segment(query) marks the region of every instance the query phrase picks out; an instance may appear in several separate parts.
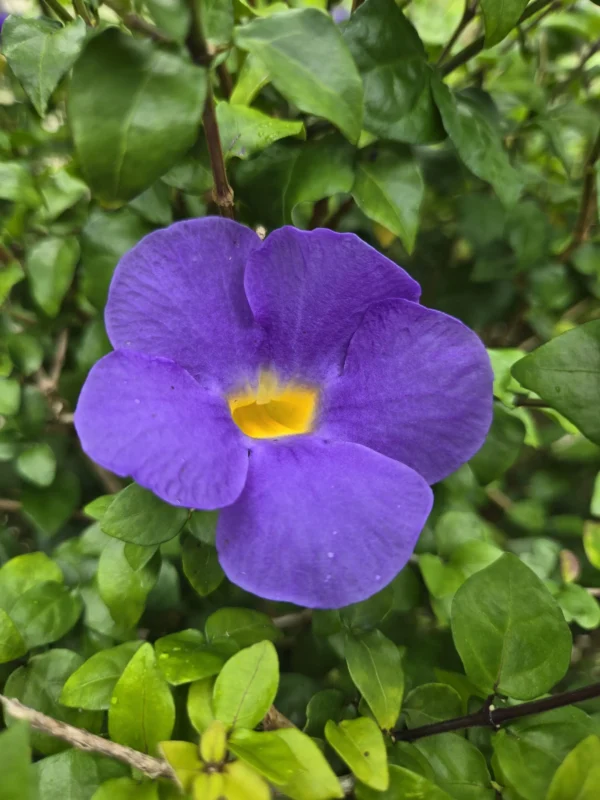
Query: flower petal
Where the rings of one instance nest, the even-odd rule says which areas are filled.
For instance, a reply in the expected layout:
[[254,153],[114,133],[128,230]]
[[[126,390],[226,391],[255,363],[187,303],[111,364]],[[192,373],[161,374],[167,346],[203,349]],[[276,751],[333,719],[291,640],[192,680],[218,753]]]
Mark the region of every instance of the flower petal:
[[209,217],[179,222],[148,235],[121,259],[112,280],[106,312],[107,331],[115,349],[124,348],[171,359],[182,366],[205,385],[229,389],[246,379],[246,367],[255,365],[255,355],[261,335],[254,321],[243,287],[244,270],[248,255],[262,243],[253,230],[226,219]]
[[232,503],[239,495],[244,485],[248,467],[248,455],[243,436],[232,420],[225,402],[219,397],[204,389],[182,368],[171,361],[121,349],[106,356],[93,367],[81,392],[75,414],[75,426],[84,451],[97,463],[121,476],[131,476],[141,485],[172,505],[194,508],[213,509]]
[[321,381],[327,374],[339,374],[348,343],[366,309],[372,302],[392,297],[400,297],[415,301],[419,299],[420,287],[404,270],[352,234],[341,234],[328,230],[303,231],[284,226],[270,234],[261,248],[250,255],[245,276],[246,293],[256,320],[267,331],[266,358],[284,380],[294,377],[310,381]]
[[440,312],[404,300],[391,300],[372,305],[350,342],[342,376],[327,386],[322,402],[320,435],[329,438],[357,442],[409,465],[431,483],[441,480],[473,456],[482,445],[491,424],[493,396],[493,373],[485,348],[475,333],[458,320]]
[[244,589],[267,598],[315,608],[336,608],[365,599],[389,583],[408,561],[431,508],[432,492],[422,477],[406,466],[358,445],[347,443],[328,443],[312,437],[294,440],[283,440],[256,447],[252,452],[246,486],[239,499],[231,506],[221,511],[217,529],[217,547],[221,564],[228,577]]

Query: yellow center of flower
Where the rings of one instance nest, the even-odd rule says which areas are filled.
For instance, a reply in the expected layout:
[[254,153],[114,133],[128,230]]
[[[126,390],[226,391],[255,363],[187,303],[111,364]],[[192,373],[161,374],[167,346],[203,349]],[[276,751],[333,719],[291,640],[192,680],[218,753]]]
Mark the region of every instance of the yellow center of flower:
[[316,389],[291,383],[284,386],[280,386],[275,375],[267,370],[260,370],[257,385],[229,395],[227,399],[231,415],[237,426],[248,436],[261,439],[303,434],[311,431],[316,413],[318,394]]

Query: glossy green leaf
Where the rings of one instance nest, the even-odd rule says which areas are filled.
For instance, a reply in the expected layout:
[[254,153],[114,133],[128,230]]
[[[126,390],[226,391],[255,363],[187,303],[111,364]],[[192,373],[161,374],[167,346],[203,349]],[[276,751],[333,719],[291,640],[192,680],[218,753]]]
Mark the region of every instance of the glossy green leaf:
[[502,2],[496,2],[496,0],[480,0],[481,9],[482,9],[485,27],[485,39],[487,47],[491,47],[504,39],[517,24],[523,12],[528,4],[528,0],[502,0]]
[[389,788],[383,792],[376,791],[362,784],[358,784],[355,791],[357,800],[399,800],[399,798],[410,798],[416,800],[452,800],[451,796],[425,777],[402,767],[390,764],[389,771]]
[[23,510],[42,531],[51,536],[57,533],[68,519],[79,504],[80,492],[79,482],[76,475],[70,472],[60,471],[51,486],[44,488],[29,486],[24,486],[22,496]]
[[112,540],[105,546],[99,559],[97,580],[100,594],[115,621],[121,622],[127,627],[135,625],[139,620],[144,610],[147,597],[157,580],[160,567],[160,554],[154,554],[150,560],[138,569],[132,567],[126,555],[126,544],[118,540]]
[[0,608],[0,664],[6,663],[22,656],[27,652],[27,646],[21,634],[10,617],[4,610]]
[[219,563],[217,552],[214,546],[202,542],[190,535],[186,535],[182,542],[182,563],[184,574],[196,592],[202,597],[207,596],[216,590],[224,579],[225,575]]
[[38,339],[21,332],[7,338],[8,351],[12,361],[19,369],[24,374],[28,376],[36,372],[41,366],[44,355],[44,351],[42,346]]
[[268,70],[257,54],[248,54],[244,61],[238,74],[236,82],[229,100],[231,104],[245,106],[249,105],[260,91],[269,81],[269,74]]
[[182,741],[169,741],[160,743],[160,750],[165,759],[169,764],[175,774],[179,786],[185,791],[189,791],[202,769],[203,765],[200,759],[200,754],[198,745],[190,742]]
[[81,200],[89,197],[89,189],[85,183],[65,168],[47,174],[40,184],[40,192],[42,199],[42,204],[37,211],[36,217],[42,222],[46,223],[55,220]]
[[11,559],[0,568],[0,606],[9,612],[16,601],[31,588],[37,585],[49,581],[63,583],[63,574],[58,565],[43,552],[35,552],[17,556]]
[[53,642],[63,637],[76,623],[83,609],[83,605],[77,590],[71,590],[59,583],[47,582],[35,585],[17,599],[11,607],[10,616],[26,643],[29,649]]
[[91,39],[74,68],[69,92],[68,113],[76,149],[85,178],[96,197],[106,204],[119,205],[135,196],[152,184],[178,160],[193,144],[201,117],[206,89],[205,71],[189,63],[175,52],[160,48],[150,41],[132,38],[112,28]]
[[456,690],[448,685],[440,683],[427,683],[418,686],[406,695],[403,705],[403,711],[406,718],[407,727],[412,728],[421,726],[460,716],[462,712],[462,699]]
[[330,745],[345,762],[358,780],[375,790],[382,791],[387,790],[389,783],[389,778],[386,748],[382,733],[374,721],[366,717],[362,717],[354,720],[347,720],[337,724],[332,721],[327,722],[325,729],[325,737]]
[[168,683],[176,685],[198,681],[218,674],[226,659],[223,655],[206,645],[203,635],[198,630],[190,629],[163,637],[157,640],[155,644],[156,653],[159,667]]
[[545,800],[595,800],[600,782],[600,737],[593,735],[583,740],[568,754],[555,773]]
[[21,388],[19,382],[14,379],[0,379],[0,414],[7,416],[12,416],[18,412],[21,402]]
[[233,0],[199,0],[199,13],[204,37],[210,47],[214,48],[221,47],[230,44],[233,32],[234,22]]
[[37,800],[37,788],[34,775],[31,766],[31,748],[29,742],[29,729],[27,723],[21,722],[0,734],[0,750],[3,762],[2,779],[0,783],[0,800]]
[[[69,650],[56,648],[32,657],[26,666],[21,666],[12,672],[5,685],[3,695],[17,699],[22,703],[53,718],[93,732],[99,732],[103,716],[99,713],[66,708],[60,702],[60,696],[65,680],[82,664],[82,658],[77,654]],[[60,740],[37,731],[31,731],[31,746],[46,756],[66,749],[68,745]],[[5,714],[6,724],[13,724],[14,720]]]
[[385,139],[418,144],[439,140],[444,137],[440,117],[433,99],[431,88],[432,69],[428,66],[425,50],[415,29],[393,0],[366,0],[352,15],[344,29],[344,38],[353,56],[363,80],[365,93],[365,108],[364,125],[365,129]]
[[233,731],[228,740],[228,749],[238,758],[242,760],[272,783],[279,786],[284,785],[293,778],[296,773],[304,769],[304,765],[299,762],[291,748],[281,736],[279,730],[271,731],[257,732],[242,728]]
[[323,117],[333,123],[353,142],[357,141],[361,131],[363,108],[363,87],[357,69],[337,27],[331,18],[314,8],[303,8],[256,20],[238,29],[235,43],[243,49],[259,56],[266,67],[276,88],[289,100],[305,112]]
[[600,606],[598,602],[584,587],[571,583],[563,586],[555,597],[562,610],[567,622],[574,621],[583,628],[593,630],[600,625]]
[[41,443],[27,448],[21,452],[16,461],[16,468],[22,478],[38,486],[47,487],[53,483],[56,473],[56,459],[53,451],[49,445]]
[[287,783],[277,786],[280,792],[293,800],[330,800],[344,796],[341,786],[330,766],[316,743],[310,738],[295,728],[287,728],[276,731],[278,738],[286,744],[298,762],[304,766],[302,770],[296,771]]
[[[12,261],[0,271],[0,304],[4,303],[12,288],[14,286],[24,279],[25,274],[21,265],[16,261]],[[2,165],[0,165],[0,183],[2,179]]]
[[205,679],[196,681],[190,685],[187,700],[187,710],[188,716],[192,725],[198,733],[202,733],[210,724],[214,720],[213,697],[213,692],[215,679],[211,677]]
[[426,737],[416,742],[415,747],[427,760],[433,771],[436,784],[456,800],[494,800],[496,793],[491,784],[491,780],[485,758],[481,751],[464,736],[452,733],[430,737]]
[[[35,207],[40,201],[39,195],[35,188],[31,172],[25,164],[15,161],[9,161],[5,162],[0,162],[0,199],[22,203],[29,207]],[[16,269],[14,266],[12,271],[14,275]]]
[[512,206],[518,201],[522,188],[521,179],[510,162],[499,131],[479,102],[471,96],[454,95],[442,81],[437,78],[432,81],[433,93],[442,117],[444,127],[464,164],[477,176],[491,184],[502,202],[507,206]]
[[470,461],[469,463],[478,481],[483,485],[487,484],[503,475],[515,462],[519,456],[525,440],[526,431],[523,422],[516,416],[499,403],[495,403],[493,421],[483,446]]
[[34,300],[41,309],[50,317],[57,316],[63,299],[71,284],[80,252],[79,244],[76,238],[70,237],[64,239],[50,236],[42,239],[29,249],[27,257],[27,272],[30,289]]
[[366,215],[398,236],[409,253],[413,250],[418,229],[420,209],[424,191],[423,179],[413,156],[407,149],[397,145],[388,144],[374,146],[363,153],[357,164],[356,171],[356,179],[352,189],[352,194],[357,204]]
[[19,80],[40,116],[44,116],[51,96],[61,79],[70,69],[77,59],[83,47],[86,36],[86,27],[82,19],[78,18],[64,26],[60,26],[46,19],[30,19],[15,15],[9,18],[2,29],[2,46],[3,52],[13,72]]
[[345,656],[350,675],[354,683],[367,703],[381,728],[387,730],[393,728],[399,716],[404,690],[404,679],[400,653],[396,645],[388,639],[377,629],[359,635],[347,634],[345,641]]
[[127,767],[114,759],[72,749],[65,752],[54,755],[37,762],[34,767],[34,772],[38,782],[39,790],[39,800],[60,800],[60,798],[71,797],[80,800],[90,800],[100,785],[109,780],[124,776],[127,772]]
[[366,600],[361,602],[350,605],[340,609],[340,618],[344,626],[350,629],[363,629],[368,630],[373,628],[386,617],[392,608],[394,597],[394,592],[392,586],[388,585],[382,590],[376,593]]
[[156,545],[174,538],[183,528],[189,513],[187,509],[168,505],[149,491],[136,484],[131,484],[119,493],[107,510],[101,521],[101,529],[109,535],[126,542],[143,546]]
[[[227,766],[223,773],[223,791],[225,796],[231,800],[270,800],[271,794],[268,784],[255,772],[239,760],[233,762]],[[199,793],[197,787],[194,796],[195,800],[211,795],[204,793]]]
[[306,138],[303,121],[283,120],[271,117],[255,109],[243,106],[222,102],[217,105],[216,111],[224,157],[227,160],[233,157],[245,159],[255,153],[265,149],[276,141],[290,136],[295,137]]
[[337,722],[341,719],[342,711],[345,705],[344,695],[339,689],[326,689],[316,693],[309,702],[306,709],[306,723],[304,727],[304,732],[313,737],[323,738],[325,724],[330,720]]
[[281,633],[266,614],[248,608],[230,608],[224,607],[213,613],[206,621],[205,630],[207,641],[212,645],[216,646],[227,640],[233,639],[239,647],[246,647],[264,640],[275,642],[281,637]]
[[124,776],[105,780],[92,796],[92,800],[159,800],[159,784],[155,781],[147,781],[141,782],[132,778]]
[[442,45],[446,44],[449,38],[449,32],[454,31],[461,19],[464,9],[464,0],[415,0],[410,11],[411,17],[423,41],[432,44]]
[[145,642],[137,651],[129,662],[118,681],[111,698],[108,716],[108,726],[111,739],[145,753],[156,754],[158,743],[169,739],[172,733],[175,721],[175,707],[171,692],[157,665],[155,654],[151,645]]
[[273,702],[276,694],[279,680],[279,671],[277,654],[272,642],[264,641],[242,650],[227,661],[216,680],[214,688],[213,699],[215,717],[225,723],[228,727],[253,728],[262,720]]
[[564,675],[569,665],[571,650],[571,634],[559,607],[539,578],[513,554],[505,554],[487,568],[471,576],[456,593],[452,608],[452,631],[455,644],[470,680],[486,693],[497,692],[522,700],[535,698],[552,688]]
[[69,676],[62,690],[60,698],[61,704],[66,706],[91,710],[105,710],[109,708],[111,698],[115,685],[132,657],[142,644],[142,641],[131,641],[114,647],[103,650],[93,655]]
[[580,326],[548,342],[515,364],[511,373],[524,387],[537,393],[542,399],[572,422],[592,441],[600,444],[600,423],[595,405],[600,387],[600,321],[596,320]]

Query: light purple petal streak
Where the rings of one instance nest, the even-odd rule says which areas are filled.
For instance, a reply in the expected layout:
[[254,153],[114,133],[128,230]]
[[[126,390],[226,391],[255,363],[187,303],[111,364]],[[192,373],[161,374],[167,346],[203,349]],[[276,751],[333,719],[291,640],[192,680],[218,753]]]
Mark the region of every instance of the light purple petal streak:
[[81,392],[75,415],[75,425],[84,451],[100,465],[122,476],[129,476],[167,502],[177,506],[212,509],[232,503],[239,495],[245,483],[248,466],[248,455],[243,436],[234,423],[222,398],[204,389],[181,367],[169,360],[122,350],[107,355],[93,367]]
[[349,340],[358,326],[365,311],[372,302],[395,296],[418,301],[420,287],[405,271],[352,234],[341,234],[328,230],[301,231],[291,227],[283,227],[270,234],[262,246],[250,254],[245,277],[246,293],[256,320],[267,332],[266,361],[275,365],[283,378],[299,378],[315,383],[340,372]]
[[258,446],[252,451],[246,487],[236,503],[220,511],[217,532],[217,547],[221,564],[228,577],[242,588],[264,597],[316,608],[335,608],[364,599],[389,583],[407,562],[431,508],[432,491],[420,475],[404,465],[361,446],[348,443],[326,443],[314,437],[301,437]]
[[207,217],[179,222],[166,229],[151,233],[121,259],[112,281],[105,316],[108,334],[114,349],[125,348],[171,359],[187,370],[205,386],[228,390],[244,382],[256,368],[256,356],[261,335],[254,321],[243,287],[244,268],[250,253],[262,243],[251,229],[226,219]]
[[342,376],[328,386],[323,397],[320,434],[327,438],[357,442],[410,466],[431,483],[441,480],[471,458],[483,444],[492,420],[493,375],[488,355],[476,334],[455,318],[408,301],[391,300],[372,305],[350,343]]

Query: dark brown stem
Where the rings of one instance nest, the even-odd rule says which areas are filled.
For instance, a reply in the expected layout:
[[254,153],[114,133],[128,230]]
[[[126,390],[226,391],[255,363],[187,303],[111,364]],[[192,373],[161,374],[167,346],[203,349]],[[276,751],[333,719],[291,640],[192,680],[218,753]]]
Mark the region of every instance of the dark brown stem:
[[21,501],[9,499],[0,498],[0,512],[12,513],[16,513],[20,511],[22,507]]
[[336,231],[341,220],[352,207],[354,203],[353,197],[350,197],[342,203],[338,209],[326,222],[325,227],[326,227]]
[[216,66],[216,72],[219,82],[221,93],[226,100],[230,99],[233,89],[233,81],[231,75],[224,62]]
[[437,62],[438,67],[442,63],[451,52],[455,44],[465,29],[474,18],[476,15],[475,5],[467,4],[465,7],[463,15],[456,28],[442,52]]
[[495,709],[487,703],[478,711],[468,715],[411,729],[407,729],[391,732],[395,740],[412,741],[429,736],[444,733],[475,727],[488,727],[495,730],[502,725],[523,717],[540,713],[582,702],[593,698],[600,697],[600,682],[575,690],[557,694],[553,696],[509,707]]
[[329,202],[328,198],[322,198],[314,204],[312,216],[308,226],[311,231],[317,228],[323,227],[328,216],[328,212]]
[[[446,76],[478,54],[484,47],[486,38],[482,35],[473,42],[458,53],[441,68],[442,75]],[[518,26],[549,5],[555,0],[537,0],[527,7],[519,20]]]
[[351,13],[354,13],[360,6],[365,1],[363,0],[353,0],[352,2]]
[[586,240],[596,214],[597,205],[596,174],[595,166],[600,156],[600,130],[586,160],[584,168],[584,183],[579,213],[571,241],[559,256],[559,261],[567,262],[575,250]]
[[118,15],[130,30],[138,32],[159,43],[172,43],[171,38],[141,17],[134,13],[122,12],[119,3],[115,0],[104,0],[104,4]]
[[[234,219],[234,201],[233,191],[228,181],[216,115],[216,110],[213,91],[209,72],[207,88],[207,93],[203,115],[203,122],[213,177],[213,197],[221,215],[230,219]],[[212,56],[207,47],[202,31],[198,10],[198,4],[191,0],[190,5],[192,21],[187,41],[187,47],[194,62],[199,65],[210,69]]]
[[540,399],[532,398],[528,398],[524,396],[517,396],[513,404],[517,407],[521,407],[538,408],[542,409],[551,407],[546,402]]

